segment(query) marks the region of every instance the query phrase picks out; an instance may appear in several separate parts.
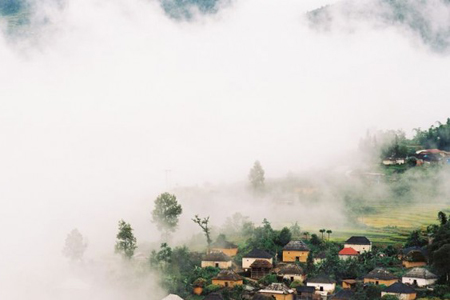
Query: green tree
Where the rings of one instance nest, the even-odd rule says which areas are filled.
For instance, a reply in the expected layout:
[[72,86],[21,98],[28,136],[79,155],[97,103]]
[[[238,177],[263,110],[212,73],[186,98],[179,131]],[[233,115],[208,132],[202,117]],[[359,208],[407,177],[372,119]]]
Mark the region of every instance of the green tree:
[[116,237],[117,239],[115,247],[115,252],[120,254],[124,257],[130,259],[134,254],[135,249],[137,248],[136,243],[136,239],[133,234],[133,229],[132,229],[130,224],[125,222],[124,220],[120,220],[119,223],[119,231]]
[[164,270],[170,265],[172,256],[172,251],[171,247],[168,246],[167,243],[162,243],[158,252],[157,253],[154,249],[151,253],[150,258],[150,265],[154,268],[161,269],[159,270]]
[[321,234],[322,241],[324,238],[324,234],[326,231],[326,229],[320,229],[319,231]]
[[445,213],[441,211],[438,214],[438,218],[440,222],[441,225],[445,225],[447,222],[447,217]]
[[438,250],[433,253],[433,266],[437,271],[445,276],[445,279],[447,283],[449,282],[450,268],[450,243],[448,243],[439,248]]
[[286,227],[285,227],[279,232],[277,240],[277,244],[281,246],[282,247],[284,246],[291,241],[291,239],[292,235],[290,229]]
[[260,191],[264,188],[265,182],[265,172],[262,167],[259,161],[255,161],[253,168],[250,170],[249,177],[250,182],[254,190],[258,190]]
[[322,243],[321,241],[316,234],[312,234],[311,237],[310,241],[312,245],[317,246],[321,245]]
[[310,251],[307,258],[306,265],[306,271],[309,277],[311,274],[315,273],[316,269],[315,267],[313,253]]
[[80,232],[79,233],[78,229],[73,229],[67,236],[65,241],[65,245],[63,251],[63,255],[67,257],[72,261],[78,261],[82,260],[82,258],[87,247],[87,244]]
[[163,240],[169,240],[170,233],[174,232],[178,224],[179,215],[182,213],[182,209],[181,205],[177,201],[176,196],[168,193],[163,193],[156,198],[154,203],[155,203],[154,209],[152,212],[152,220],[156,225],[161,232]]
[[332,230],[327,230],[326,232],[328,236],[328,240],[330,240],[330,235],[332,234]]
[[210,246],[212,241],[210,236],[211,232],[209,226],[208,228],[209,220],[209,216],[202,219],[197,215],[194,215],[196,216],[192,219],[194,222],[194,223],[198,224],[204,233],[207,241],[208,249],[210,249]]
[[310,234],[310,233],[306,231],[302,233],[304,234],[302,235],[304,235],[306,240],[308,240],[308,238]]
[[418,230],[413,230],[408,237],[406,243],[405,242],[405,247],[409,247],[416,246],[421,247],[427,244],[427,240],[426,239],[422,237],[421,232]]

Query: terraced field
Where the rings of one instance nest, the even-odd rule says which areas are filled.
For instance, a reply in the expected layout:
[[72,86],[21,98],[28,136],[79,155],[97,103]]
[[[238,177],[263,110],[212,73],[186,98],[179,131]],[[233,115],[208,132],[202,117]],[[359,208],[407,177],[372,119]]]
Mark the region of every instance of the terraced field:
[[440,210],[450,214],[450,204],[423,204],[405,207],[393,206],[374,207],[376,213],[359,218],[359,223],[363,226],[358,226],[358,228],[345,228],[341,230],[337,230],[332,234],[332,239],[338,241],[343,241],[351,235],[365,235],[371,239],[375,244],[396,244],[403,243],[411,230],[419,228],[426,228],[427,225],[437,223],[437,214]]

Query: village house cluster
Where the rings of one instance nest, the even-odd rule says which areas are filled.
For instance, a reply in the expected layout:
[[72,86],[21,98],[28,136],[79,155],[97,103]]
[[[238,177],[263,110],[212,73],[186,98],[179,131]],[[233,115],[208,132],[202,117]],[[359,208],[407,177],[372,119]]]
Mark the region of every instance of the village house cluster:
[[[306,263],[310,252],[309,248],[302,240],[294,240],[283,246],[281,259],[261,249],[254,249],[242,256],[241,264],[236,264],[232,258],[238,254],[238,246],[230,242],[223,241],[219,244],[213,244],[209,251],[203,257],[201,264],[202,268],[213,267],[221,269],[217,276],[212,279],[212,283],[223,288],[232,288],[236,286],[244,286],[248,300],[284,300],[317,299],[351,299],[355,293],[356,284],[384,286],[381,296],[388,295],[393,295],[403,300],[415,300],[417,295],[416,289],[433,286],[438,277],[424,267],[427,263],[427,253],[417,246],[403,249],[398,258],[402,260],[403,267],[409,269],[400,279],[384,268],[377,267],[361,278],[347,278],[338,283],[324,273],[314,277],[309,277],[299,263]],[[338,255],[341,260],[355,259],[363,253],[372,251],[372,243],[366,236],[352,236],[345,243]],[[270,274],[275,274],[280,281],[256,289],[254,285],[246,285],[245,282],[256,282]],[[223,300],[223,296],[219,293],[209,293],[204,300]],[[313,262],[317,263],[324,259],[323,253],[318,253]],[[290,288],[289,284],[295,281],[302,283],[295,288]],[[203,287],[199,286],[194,289],[194,293],[200,295]],[[169,295],[165,300],[176,300],[173,295]]]

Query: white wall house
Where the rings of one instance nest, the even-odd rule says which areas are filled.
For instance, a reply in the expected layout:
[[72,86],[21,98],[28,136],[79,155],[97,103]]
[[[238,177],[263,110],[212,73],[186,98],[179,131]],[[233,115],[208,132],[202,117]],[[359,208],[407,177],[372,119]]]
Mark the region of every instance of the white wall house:
[[360,253],[373,251],[372,250],[372,243],[369,239],[364,236],[353,236],[347,240],[344,245],[344,248],[352,248],[355,250]]
[[328,294],[332,294],[334,291],[336,286],[336,282],[333,280],[325,276],[320,276],[318,277],[309,279],[307,282],[307,286],[314,287],[315,287],[316,293],[321,295],[324,296]]
[[432,285],[437,281],[438,277],[427,269],[423,268],[416,267],[407,272],[402,278],[402,283],[410,285],[414,285],[420,287],[422,287]]
[[273,264],[273,259],[272,255],[271,255],[265,251],[256,249],[255,249],[248,253],[249,254],[243,256],[242,261],[242,267],[244,270],[248,270],[253,263],[257,260],[265,260]]

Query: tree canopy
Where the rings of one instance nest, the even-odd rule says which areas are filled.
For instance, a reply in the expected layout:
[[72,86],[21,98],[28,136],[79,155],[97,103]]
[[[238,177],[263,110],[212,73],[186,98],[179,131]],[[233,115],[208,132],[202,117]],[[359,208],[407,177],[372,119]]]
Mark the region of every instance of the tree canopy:
[[163,193],[156,198],[154,210],[152,212],[152,221],[156,224],[157,228],[161,231],[163,239],[168,239],[171,232],[174,232],[178,224],[179,215],[182,213],[182,209],[181,205],[177,202],[176,196],[168,193]]

